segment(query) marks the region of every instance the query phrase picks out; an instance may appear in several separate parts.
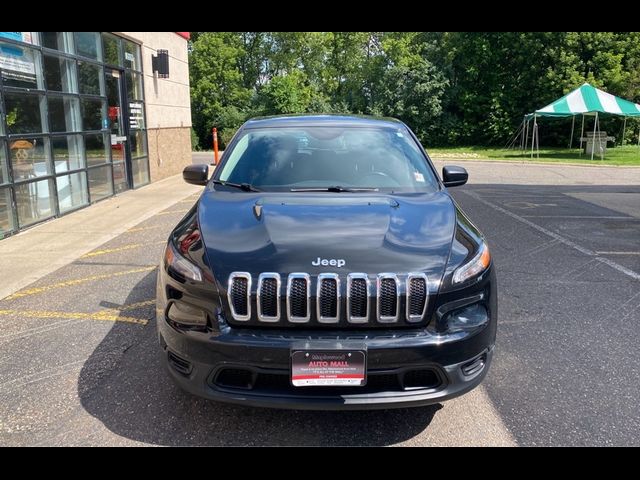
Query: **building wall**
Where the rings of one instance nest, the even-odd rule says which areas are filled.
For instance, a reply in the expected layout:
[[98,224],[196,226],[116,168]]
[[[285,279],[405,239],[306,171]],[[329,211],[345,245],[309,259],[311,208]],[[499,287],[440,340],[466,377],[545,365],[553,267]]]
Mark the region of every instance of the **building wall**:
[[[152,182],[181,172],[184,167],[191,163],[191,139],[190,135],[191,121],[189,78],[187,47],[187,40],[173,32],[115,32],[119,35],[141,44],[145,95],[146,119],[148,138],[150,173]],[[166,49],[169,54],[169,78],[158,78],[152,71],[152,57],[158,49]]]

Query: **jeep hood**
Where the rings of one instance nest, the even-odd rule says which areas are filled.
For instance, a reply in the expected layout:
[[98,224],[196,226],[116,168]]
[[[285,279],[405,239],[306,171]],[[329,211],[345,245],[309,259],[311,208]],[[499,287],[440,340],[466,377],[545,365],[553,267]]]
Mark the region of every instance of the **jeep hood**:
[[[307,272],[313,276],[323,272],[336,272],[342,275],[352,272],[362,272],[373,274],[384,272],[404,273],[411,272],[424,272],[434,279],[440,279],[445,269],[456,224],[456,210],[453,202],[446,192],[395,195],[359,193],[252,193],[217,191],[209,186],[199,201],[198,215],[208,263],[220,285],[226,285],[229,274],[235,271],[249,272],[255,277],[262,272],[278,272],[284,276],[292,272]],[[314,265],[319,260],[344,260],[344,267]]]

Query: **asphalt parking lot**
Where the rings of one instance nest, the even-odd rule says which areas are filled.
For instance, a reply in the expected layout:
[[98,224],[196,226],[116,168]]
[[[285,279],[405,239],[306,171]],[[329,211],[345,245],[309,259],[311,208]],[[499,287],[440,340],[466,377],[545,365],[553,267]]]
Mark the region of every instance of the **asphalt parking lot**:
[[640,445],[640,357],[636,354],[640,339],[640,169],[631,169],[626,181],[579,182],[572,178],[530,177],[530,182],[487,174],[502,167],[489,164],[472,168],[470,184],[452,191],[457,201],[487,236],[499,274],[499,320],[497,350],[492,369],[481,387],[456,400],[424,408],[366,412],[296,412],[228,406],[192,397],[173,385],[161,366],[155,331],[155,286],[156,268],[168,232],[196,200],[197,194],[184,199],[54,272],[0,301],[0,445],[539,445]]

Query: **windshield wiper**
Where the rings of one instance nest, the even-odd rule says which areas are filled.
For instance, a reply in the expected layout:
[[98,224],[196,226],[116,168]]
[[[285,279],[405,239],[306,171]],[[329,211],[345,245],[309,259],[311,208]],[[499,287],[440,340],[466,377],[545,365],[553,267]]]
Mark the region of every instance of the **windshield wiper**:
[[289,190],[292,192],[354,192],[363,192],[378,191],[378,188],[354,188],[338,186],[331,186],[327,187],[320,187],[298,188],[293,188]]
[[244,191],[258,192],[262,190],[260,190],[248,183],[236,183],[218,180],[216,179],[211,181],[215,184],[231,187],[240,189]]

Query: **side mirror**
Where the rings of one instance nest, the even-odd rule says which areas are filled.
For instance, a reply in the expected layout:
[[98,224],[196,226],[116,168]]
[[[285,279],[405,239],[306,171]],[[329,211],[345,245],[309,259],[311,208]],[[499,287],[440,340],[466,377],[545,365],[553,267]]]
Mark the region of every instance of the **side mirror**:
[[208,174],[209,167],[205,164],[198,164],[196,165],[190,165],[184,168],[183,173],[183,180],[190,184],[199,185],[203,186],[207,184],[209,175]]
[[444,166],[442,171],[443,175],[443,182],[446,187],[452,187],[464,185],[468,179],[468,174],[465,168],[457,166]]

